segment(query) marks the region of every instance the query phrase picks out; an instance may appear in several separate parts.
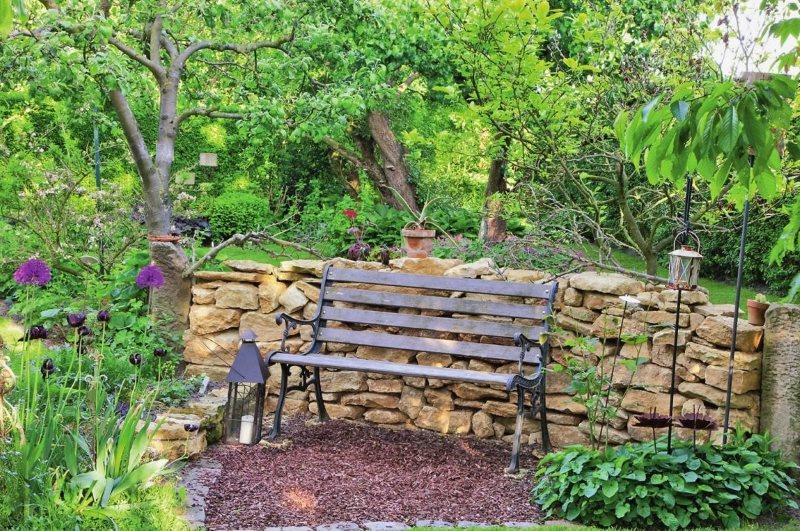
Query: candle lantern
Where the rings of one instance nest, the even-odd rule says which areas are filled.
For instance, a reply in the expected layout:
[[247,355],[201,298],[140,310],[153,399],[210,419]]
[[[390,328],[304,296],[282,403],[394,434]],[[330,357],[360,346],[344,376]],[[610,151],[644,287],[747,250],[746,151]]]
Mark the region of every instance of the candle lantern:
[[703,257],[699,252],[699,240],[693,232],[689,231],[684,233],[688,238],[690,237],[694,240],[695,246],[685,244],[669,253],[669,266],[668,287],[672,289],[689,290],[693,290],[697,288],[700,269],[700,264]]
[[241,338],[242,344],[226,379],[229,384],[228,399],[226,406],[224,424],[225,432],[224,439],[225,443],[257,444],[261,439],[261,432],[268,370],[263,361],[256,343],[256,335],[251,331],[245,331]]

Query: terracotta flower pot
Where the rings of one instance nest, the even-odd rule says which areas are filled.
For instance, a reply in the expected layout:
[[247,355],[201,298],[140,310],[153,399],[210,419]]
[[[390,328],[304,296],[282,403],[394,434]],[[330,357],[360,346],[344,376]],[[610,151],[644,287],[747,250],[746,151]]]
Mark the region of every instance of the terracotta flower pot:
[[769,303],[762,303],[752,299],[747,300],[748,316],[748,322],[753,325],[762,326],[765,322],[765,312],[769,307]]
[[435,230],[417,229],[402,229],[401,233],[404,243],[404,249],[408,257],[417,258],[427,258],[432,250],[436,232]]

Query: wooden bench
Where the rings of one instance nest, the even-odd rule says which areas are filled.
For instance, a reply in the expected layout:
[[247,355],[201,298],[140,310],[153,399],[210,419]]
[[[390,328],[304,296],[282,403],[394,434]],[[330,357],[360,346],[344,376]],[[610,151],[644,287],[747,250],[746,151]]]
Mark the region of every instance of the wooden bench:
[[[549,451],[544,390],[548,347],[545,334],[548,328],[545,318],[551,314],[557,285],[459,278],[328,267],[323,272],[317,314],[306,321],[279,312],[275,321],[285,326],[280,350],[268,353],[267,365],[279,364],[281,368],[280,391],[272,429],[268,438],[273,440],[280,435],[282,409],[288,392],[313,386],[320,421],[327,420],[320,382],[320,368],[504,386],[507,391],[517,391],[517,413],[510,471],[517,472],[526,392],[530,393],[532,414],[539,404],[543,449]],[[512,374],[346,357],[322,351],[326,342],[449,355],[458,358],[518,363],[517,371]],[[291,331],[302,324],[312,328],[312,343],[305,353],[288,353],[284,343]],[[300,384],[289,386],[290,366],[301,366]],[[485,295],[464,297],[464,293]]]

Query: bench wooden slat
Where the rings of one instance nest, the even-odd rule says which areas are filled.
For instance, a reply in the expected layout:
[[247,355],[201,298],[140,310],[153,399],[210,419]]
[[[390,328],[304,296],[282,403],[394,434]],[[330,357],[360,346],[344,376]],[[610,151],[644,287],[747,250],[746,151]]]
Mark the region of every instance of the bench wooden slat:
[[382,272],[351,269],[330,268],[328,272],[327,280],[417,288],[421,288],[509,296],[540,298],[547,299],[554,288],[553,284],[538,284],[515,282],[472,279],[390,272]]
[[512,338],[516,333],[522,333],[532,340],[537,341],[543,327],[519,325],[482,320],[449,318],[355,309],[328,306],[322,308],[321,319],[351,323],[419,329],[485,336]]
[[[393,349],[453,355],[459,357],[476,358],[503,361],[519,361],[520,347],[465,342],[452,340],[417,337],[367,331],[357,331],[335,328],[324,327],[319,329],[317,339],[323,341]],[[525,363],[537,363],[540,358],[540,347],[532,347],[524,359]]]
[[548,308],[544,305],[532,305],[497,302],[491,302],[469,299],[442,297],[374,291],[336,286],[327,287],[322,297],[326,300],[384,306],[434,310],[477,315],[488,315],[504,317],[535,319],[542,319],[546,314]]
[[269,358],[271,362],[332,369],[353,370],[401,376],[434,378],[439,379],[464,381],[473,383],[492,384],[507,386],[515,374],[493,373],[471,370],[446,368],[353,358],[345,358],[321,354],[309,354],[305,355],[278,353]]

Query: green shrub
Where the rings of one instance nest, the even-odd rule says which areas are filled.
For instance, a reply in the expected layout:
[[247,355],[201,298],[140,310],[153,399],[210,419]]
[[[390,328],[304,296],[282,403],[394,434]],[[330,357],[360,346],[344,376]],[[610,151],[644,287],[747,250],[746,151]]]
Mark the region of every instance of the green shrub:
[[236,192],[227,192],[215,198],[211,204],[208,215],[213,237],[217,239],[226,238],[238,233],[245,233],[265,228],[273,220],[269,203],[264,199],[248,193]]
[[533,491],[534,499],[547,513],[591,525],[646,528],[663,527],[670,529],[722,525],[726,527],[739,527],[743,520],[752,520],[787,507],[798,508],[794,499],[800,494],[788,472],[798,468],[770,449],[769,435],[746,435],[743,430],[736,430],[729,444],[723,446],[703,445],[694,449],[691,442],[675,441],[672,454],[665,453],[666,441],[659,441],[660,452],[656,453],[652,443],[630,444],[602,451],[576,446],[546,456],[540,463],[536,475],[539,481]]

